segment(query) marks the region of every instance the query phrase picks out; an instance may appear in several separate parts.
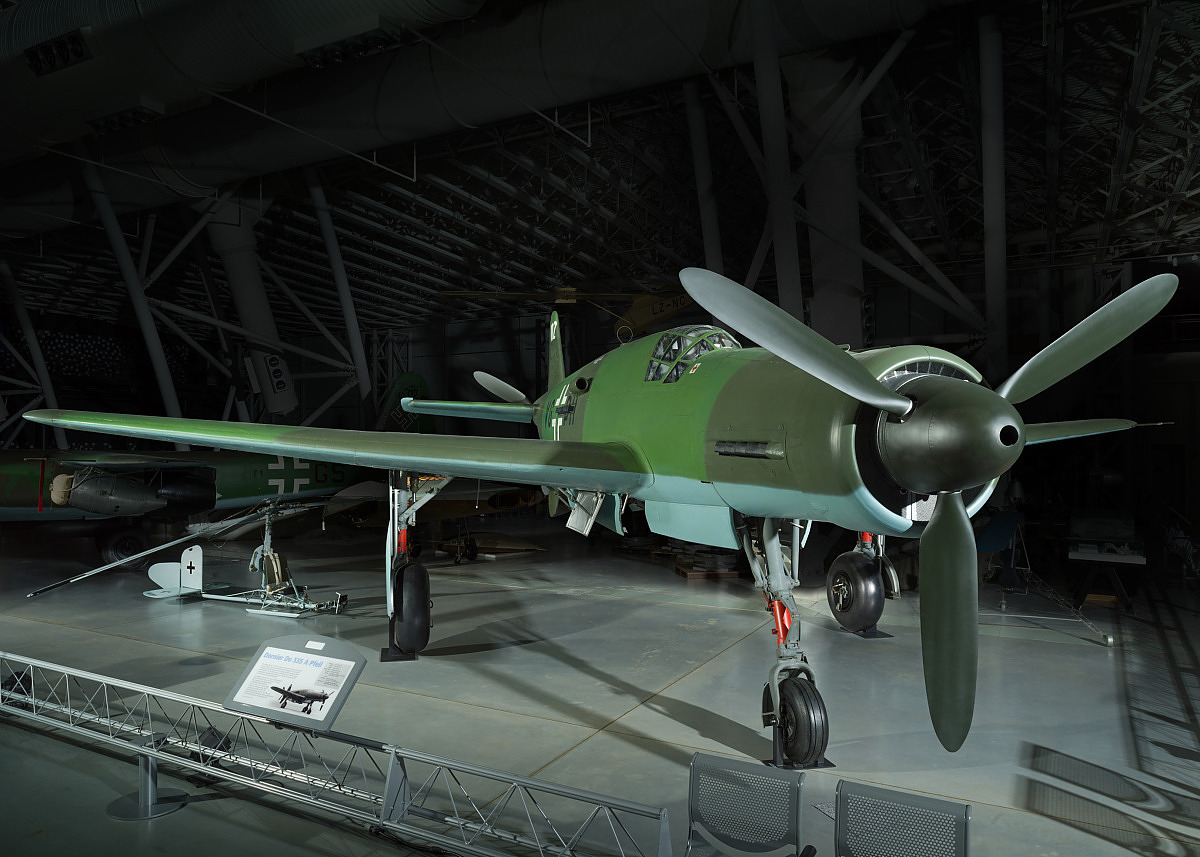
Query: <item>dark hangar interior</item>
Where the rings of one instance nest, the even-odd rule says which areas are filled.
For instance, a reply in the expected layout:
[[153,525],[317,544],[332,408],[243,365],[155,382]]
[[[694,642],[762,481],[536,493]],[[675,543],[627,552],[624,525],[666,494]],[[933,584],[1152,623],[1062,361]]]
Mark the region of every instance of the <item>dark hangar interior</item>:
[[[534,401],[559,381],[548,353],[561,346],[567,374],[645,337],[691,325],[725,327],[748,349],[759,343],[681,286],[681,269],[715,270],[851,352],[931,346],[993,389],[1111,301],[1151,278],[1173,275],[1179,287],[1160,312],[1016,407],[1026,426],[1122,418],[1136,428],[1028,446],[972,516],[978,563],[978,679],[972,735],[952,754],[933,736],[923,691],[918,539],[886,540],[895,582],[876,627],[854,633],[835,613],[831,561],[863,539],[814,517],[789,565],[805,648],[829,715],[824,763],[806,767],[798,839],[823,854],[845,853],[840,782],[970,806],[973,854],[1200,854],[1199,496],[1200,364],[1200,7],[1191,2],[1104,0],[386,0],[77,2],[0,0],[0,743],[14,854],[230,851],[269,853],[282,842],[309,854],[481,853],[375,827],[165,763],[161,783],[182,789],[181,810],[152,820],[116,821],[109,803],[139,786],[137,755],[23,717],[21,656],[219,703],[268,637],[319,634],[360,649],[368,664],[339,713],[341,732],[667,810],[669,840],[681,854],[689,841],[693,753],[737,763],[774,756],[758,703],[778,639],[746,553],[659,537],[649,529],[568,533],[540,495],[481,511],[481,497],[505,487],[455,479],[466,506],[437,525],[417,521],[434,604],[429,646],[413,663],[380,662],[392,596],[383,568],[384,528],[364,516],[279,529],[276,546],[322,608],[348,594],[347,608],[265,619],[214,601],[144,598],[145,569],[108,571],[29,599],[26,594],[167,540],[163,526],[119,539],[110,524],[45,521],[50,475],[71,469],[180,486],[173,527],[222,507],[187,492],[215,490],[131,460],[177,454],[173,444],[33,423],[26,412],[58,409],[419,435],[536,439],[537,427],[465,411],[411,414],[400,400],[497,401],[472,375],[481,370]],[[241,579],[261,534],[205,544],[206,562]],[[770,444],[746,437],[719,452],[768,459]],[[485,548],[484,531],[517,548]],[[769,393],[753,406],[784,411]]]

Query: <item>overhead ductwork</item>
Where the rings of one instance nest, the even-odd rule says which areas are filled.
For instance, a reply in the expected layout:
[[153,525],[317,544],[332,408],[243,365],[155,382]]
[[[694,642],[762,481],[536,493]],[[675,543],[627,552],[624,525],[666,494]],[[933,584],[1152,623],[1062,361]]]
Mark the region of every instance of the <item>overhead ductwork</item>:
[[7,161],[41,154],[44,147],[60,144],[92,132],[108,132],[158,120],[206,104],[210,92],[227,92],[305,65],[334,62],[350,53],[366,54],[392,45],[391,33],[404,26],[423,27],[467,17],[479,9],[481,0],[169,0],[27,0],[0,12],[0,114],[5,117],[6,133],[0,137],[0,160]]
[[[297,70],[257,90],[246,109],[224,102],[100,138],[95,158],[114,169],[108,189],[118,210],[135,210],[164,204],[183,196],[200,196],[225,183],[339,157],[339,149],[364,153],[393,145],[689,77],[751,61],[754,41],[739,0],[547,0],[527,6],[511,21],[493,24],[485,18],[456,36],[380,54],[335,68]],[[780,56],[909,26],[927,14],[961,0],[851,0],[833,5],[825,0],[776,0],[774,4]],[[85,201],[78,206],[67,163],[52,156],[39,163],[0,173],[0,185],[9,189],[0,229],[6,232],[47,230],[91,216]],[[217,5],[231,27],[229,18],[242,4],[228,2]],[[212,4],[198,4],[207,16]]]

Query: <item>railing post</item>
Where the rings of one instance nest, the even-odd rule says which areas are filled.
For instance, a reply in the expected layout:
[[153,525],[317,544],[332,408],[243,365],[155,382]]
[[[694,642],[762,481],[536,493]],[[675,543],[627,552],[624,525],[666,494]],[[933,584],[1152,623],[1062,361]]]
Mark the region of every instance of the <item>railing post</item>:
[[397,822],[407,815],[411,802],[411,795],[408,777],[403,759],[395,749],[389,753],[390,760],[385,782],[383,802],[381,809],[381,821],[388,822]]
[[139,788],[138,792],[125,795],[113,801],[107,808],[107,815],[115,820],[132,821],[143,821],[163,816],[183,808],[188,797],[187,793],[176,789],[159,789],[157,783],[157,759],[150,755],[140,754],[138,758],[139,762]]

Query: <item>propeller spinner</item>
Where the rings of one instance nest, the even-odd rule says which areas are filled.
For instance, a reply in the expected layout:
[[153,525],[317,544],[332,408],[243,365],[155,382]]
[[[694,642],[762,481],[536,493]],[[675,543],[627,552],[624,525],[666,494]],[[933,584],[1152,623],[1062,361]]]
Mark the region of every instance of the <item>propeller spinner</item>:
[[[1178,285],[1175,275],[1156,275],[1108,303],[1030,359],[996,391],[964,380],[938,376],[921,376],[895,391],[882,384],[857,360],[773,304],[731,280],[705,269],[687,268],[679,273],[684,289],[709,312],[782,359],[861,402],[888,413],[876,431],[876,444],[886,469],[898,485],[914,493],[937,495],[933,513],[920,539],[922,657],[928,707],[937,737],[947,750],[956,751],[966,738],[972,721],[976,683],[978,639],[977,624],[978,603],[975,540],[961,491],[987,483],[1007,471],[1017,460],[1026,442],[1026,427],[1013,407],[1076,371],[1133,333],[1167,304]],[[1048,431],[1031,426],[1039,442],[1090,433],[1065,422]],[[1114,429],[1132,424],[1111,421]]]

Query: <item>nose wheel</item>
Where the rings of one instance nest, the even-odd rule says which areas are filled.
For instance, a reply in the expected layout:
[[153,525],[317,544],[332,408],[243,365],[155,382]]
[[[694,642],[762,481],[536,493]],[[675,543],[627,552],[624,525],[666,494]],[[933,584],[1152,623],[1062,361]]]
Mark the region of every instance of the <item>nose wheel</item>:
[[774,708],[770,683],[764,688],[763,701],[764,723],[773,727],[773,764],[780,767],[792,767],[811,768],[826,765],[824,755],[829,741],[829,718],[824,702],[808,670],[784,677],[778,684],[778,709]]

